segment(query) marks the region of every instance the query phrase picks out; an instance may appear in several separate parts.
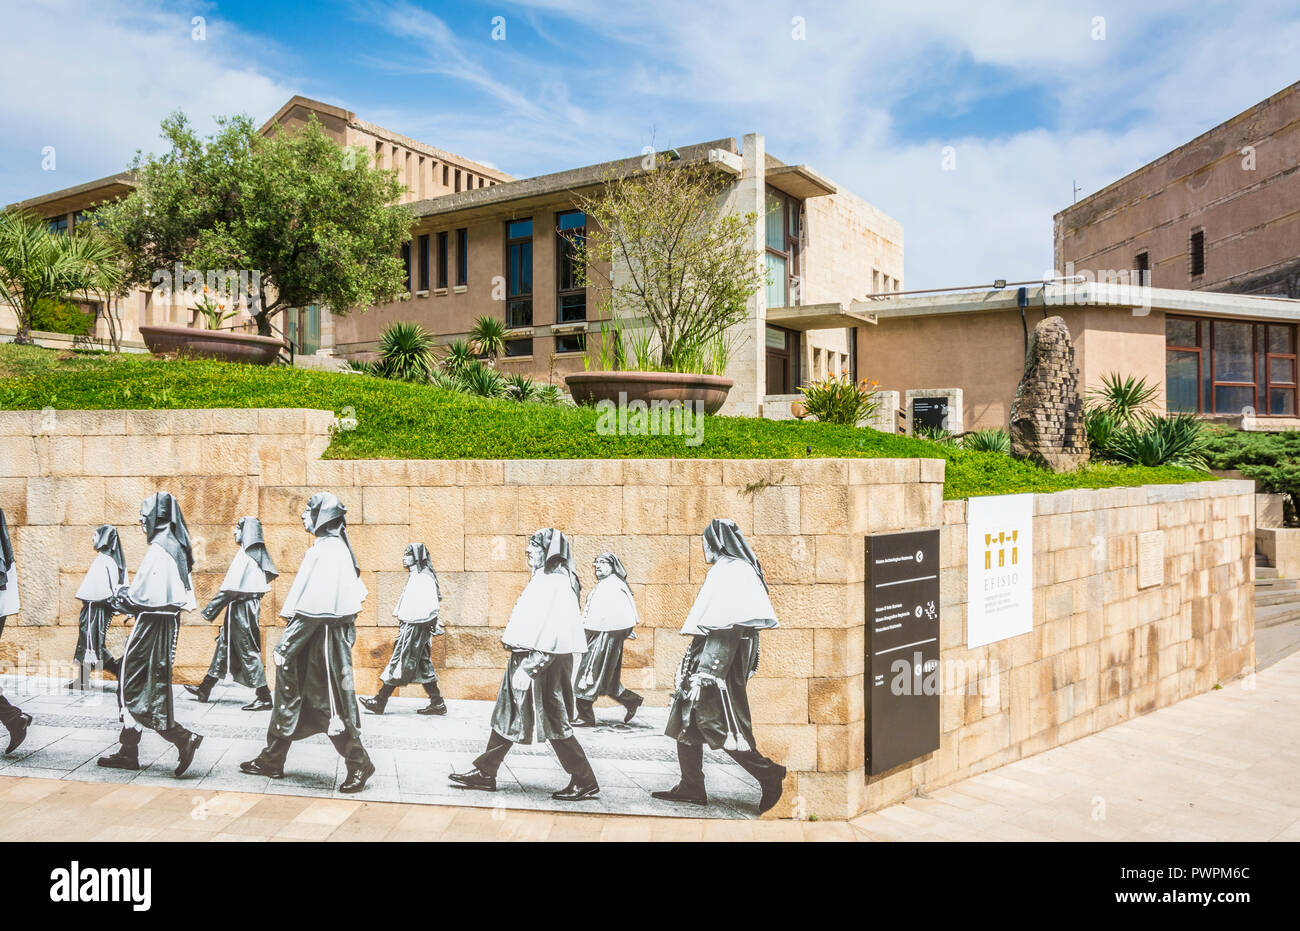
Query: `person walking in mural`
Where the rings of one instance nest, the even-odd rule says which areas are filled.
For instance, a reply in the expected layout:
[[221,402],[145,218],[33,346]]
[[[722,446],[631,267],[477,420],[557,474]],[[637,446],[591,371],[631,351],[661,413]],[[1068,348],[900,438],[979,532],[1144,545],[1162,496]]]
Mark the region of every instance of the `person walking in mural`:
[[106,646],[106,634],[114,614],[113,602],[119,590],[130,583],[124,553],[116,528],[105,524],[97,528],[91,541],[96,554],[76,593],[76,598],[82,603],[78,623],[79,628],[74,660],[78,667],[78,676],[67,684],[70,689],[89,689],[90,675],[98,667],[117,678],[119,674],[119,661],[111,655]]
[[118,698],[122,726],[118,751],[97,761],[100,767],[130,770],[139,770],[139,744],[144,726],[155,731],[178,749],[179,761],[174,773],[178,778],[187,771],[203,738],[175,722],[172,689],[173,664],[181,612],[196,608],[191,575],[194,559],[188,531],[178,502],[167,492],[156,492],[142,503],[140,521],[149,546],[132,584],[121,587],[113,607],[121,613],[135,615],[135,624],[125,645],[120,663]]
[[487,750],[474,760],[472,771],[449,775],[453,786],[495,792],[498,769],[514,743],[548,741],[570,779],[569,785],[550,796],[560,801],[579,801],[596,797],[600,789],[587,757],[568,724],[574,714],[573,655],[586,651],[578,599],[580,588],[568,537],[552,527],[534,532],[525,549],[532,576],[516,603],[501,639],[510,655],[493,712]]
[[273,708],[266,746],[255,759],[240,764],[241,772],[281,779],[292,742],[325,732],[346,764],[346,776],[338,791],[349,794],[362,791],[376,769],[361,741],[360,716],[354,690],[352,650],[356,638],[355,619],[368,593],[346,533],[346,508],[333,494],[321,492],[311,496],[302,515],[304,528],[316,538],[297,572],[280,613],[289,621],[272,655],[277,669]]
[[432,638],[444,632],[439,618],[440,590],[427,548],[423,543],[410,543],[403,554],[403,565],[409,570],[408,580],[393,612],[400,622],[398,637],[389,663],[381,675],[381,688],[373,698],[360,698],[361,704],[375,714],[383,714],[389,699],[397,688],[414,683],[422,684],[430,703],[416,713],[423,715],[446,715],[447,707],[439,691],[437,674],[431,656]]
[[626,570],[615,554],[607,552],[597,556],[593,564],[597,582],[587,600],[583,616],[583,622],[586,634],[586,650],[578,670],[575,694],[578,716],[570,723],[579,727],[591,727],[597,724],[593,703],[602,695],[609,696],[625,707],[624,723],[630,722],[643,702],[643,697],[623,687],[621,681],[624,640],[636,638],[634,627],[639,620],[633,595],[627,584]]
[[[15,558],[3,509],[0,509],[0,636],[2,636],[7,618],[20,612],[20,603]],[[0,687],[0,721],[10,736],[4,753],[11,753],[19,747],[25,739],[33,718],[9,702]]]
[[239,519],[234,529],[235,542],[239,545],[217,594],[202,610],[203,617],[212,622],[225,607],[225,621],[219,630],[209,670],[199,686],[186,685],[185,689],[201,702],[208,702],[214,686],[228,674],[235,682],[256,691],[253,700],[241,708],[245,711],[261,711],[273,708],[262,658],[259,616],[262,597],[270,590],[270,583],[278,574],[264,541],[262,525],[256,517],[246,516]]
[[761,791],[759,814],[769,810],[780,800],[786,769],[759,753],[755,747],[746,683],[759,667],[759,631],[778,626],[761,565],[733,520],[713,519],[702,535],[705,559],[711,566],[680,633],[692,638],[678,670],[665,733],[676,740],[681,779],[672,789],[651,793],[656,799],[707,805],[703,765],[704,746],[724,751],[758,781]]

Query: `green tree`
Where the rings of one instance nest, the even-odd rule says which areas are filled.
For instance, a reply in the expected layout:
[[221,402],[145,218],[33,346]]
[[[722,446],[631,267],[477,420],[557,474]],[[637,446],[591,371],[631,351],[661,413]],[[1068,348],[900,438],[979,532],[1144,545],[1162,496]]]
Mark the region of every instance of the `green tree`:
[[[706,162],[676,163],[663,155],[651,171],[607,181],[598,196],[576,198],[588,218],[587,235],[574,241],[576,263],[588,285],[596,286],[601,317],[641,320],[653,330],[660,367],[670,371],[702,368],[707,355],[724,352],[729,329],[747,317],[747,301],[765,282],[758,251],[752,245],[755,214],[726,213],[718,206],[730,181]],[[638,357],[637,366],[645,366],[648,360]]]
[[394,300],[405,294],[405,272],[398,250],[410,237],[410,213],[396,202],[403,189],[394,171],[376,169],[363,149],[339,147],[314,119],[299,129],[278,128],[263,136],[245,115],[218,119],[218,131],[202,140],[179,110],[162,121],[162,134],[172,148],[163,155],[137,155],[132,166],[138,188],[127,198],[96,210],[96,219],[121,242],[128,257],[128,278],[131,285],[150,286],[157,273],[170,274],[177,263],[193,271],[257,271],[261,292],[250,308],[261,334],[269,336],[275,315],[288,308],[320,304],[337,313]]
[[1211,468],[1223,470],[1238,470],[1246,477],[1256,481],[1260,490],[1288,495],[1294,514],[1300,515],[1300,431],[1287,431],[1272,433],[1242,431],[1228,428],[1215,427],[1207,429],[1207,459]]
[[27,212],[0,210],[0,300],[12,306],[17,318],[16,343],[31,343],[32,314],[44,305],[64,303],[79,293],[95,294],[107,301],[123,291],[124,275],[118,250],[113,242],[86,224],[71,234],[51,233],[45,220]]

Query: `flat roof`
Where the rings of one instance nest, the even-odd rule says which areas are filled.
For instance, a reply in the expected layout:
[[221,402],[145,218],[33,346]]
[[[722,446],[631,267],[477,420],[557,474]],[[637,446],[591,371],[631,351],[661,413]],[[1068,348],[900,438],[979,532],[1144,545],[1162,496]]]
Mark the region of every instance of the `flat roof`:
[[129,170],[105,177],[33,197],[10,204],[7,208],[41,212],[58,205],[61,200],[73,201],[101,189],[118,193],[117,188],[126,191],[135,188],[134,175]]
[[[1300,322],[1300,300],[1218,292],[1153,288],[1092,282],[1079,284],[1040,286],[1028,288],[1029,308],[1058,307],[1063,309],[1084,306],[1124,308],[1144,307],[1169,313],[1273,319]],[[907,296],[851,301],[850,309],[878,320],[983,313],[1018,309],[1017,287],[930,295]]]

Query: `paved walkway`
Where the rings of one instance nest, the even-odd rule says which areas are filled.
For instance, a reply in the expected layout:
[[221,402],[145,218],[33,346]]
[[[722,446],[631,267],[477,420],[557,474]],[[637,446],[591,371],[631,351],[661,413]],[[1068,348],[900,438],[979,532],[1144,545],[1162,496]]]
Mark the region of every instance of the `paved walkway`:
[[[421,804],[384,803],[373,798],[317,797],[279,792],[274,785],[235,785],[240,774],[206,783],[213,771],[182,787],[154,767],[125,784],[83,780],[74,773],[35,765],[35,752],[0,769],[0,840],[501,840],[1300,840],[1300,652],[1283,659],[1257,675],[1064,746],[849,822],[797,822],[631,816],[456,806],[442,802]],[[297,747],[290,764],[305,765],[309,747]],[[550,786],[550,772],[543,778],[523,778],[519,784]],[[81,742],[101,746],[101,735]],[[492,796],[476,796],[491,806]]]

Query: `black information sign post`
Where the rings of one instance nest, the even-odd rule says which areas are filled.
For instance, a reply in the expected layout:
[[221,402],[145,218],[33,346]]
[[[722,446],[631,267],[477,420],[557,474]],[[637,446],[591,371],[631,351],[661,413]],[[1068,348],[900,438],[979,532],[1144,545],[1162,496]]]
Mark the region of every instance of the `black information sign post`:
[[866,536],[866,665],[867,773],[878,774],[938,749],[940,736],[940,699],[939,530],[929,530]]
[[912,402],[912,425],[914,434],[919,429],[941,430],[947,428],[948,408],[948,397],[913,397]]

